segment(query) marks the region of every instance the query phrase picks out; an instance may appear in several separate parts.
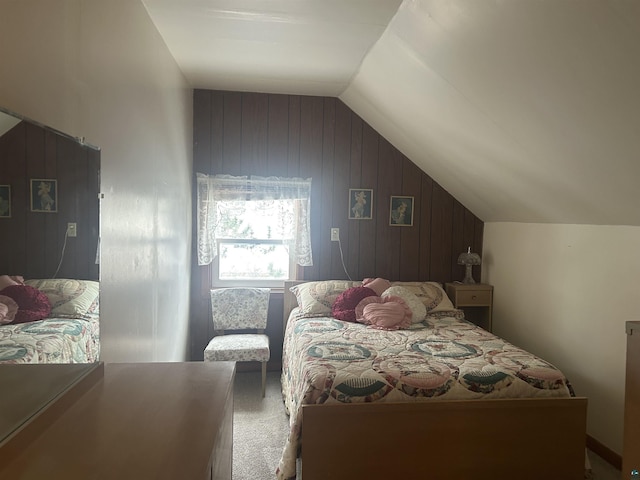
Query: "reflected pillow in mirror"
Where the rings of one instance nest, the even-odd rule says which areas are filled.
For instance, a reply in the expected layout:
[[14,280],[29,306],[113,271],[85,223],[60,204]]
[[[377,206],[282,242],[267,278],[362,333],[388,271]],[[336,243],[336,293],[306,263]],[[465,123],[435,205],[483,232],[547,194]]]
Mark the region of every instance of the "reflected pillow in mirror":
[[99,282],[86,280],[64,279],[33,279],[25,281],[25,284],[36,288],[47,296],[51,304],[51,316],[61,318],[85,318],[89,315],[98,313],[99,289]]
[[18,307],[15,317],[12,324],[23,323],[41,320],[48,317],[51,310],[51,305],[46,295],[34,287],[27,285],[12,285],[0,290],[0,295],[9,297],[17,303]]
[[11,323],[14,320],[18,307],[17,303],[11,298],[7,296],[0,295],[0,325]]

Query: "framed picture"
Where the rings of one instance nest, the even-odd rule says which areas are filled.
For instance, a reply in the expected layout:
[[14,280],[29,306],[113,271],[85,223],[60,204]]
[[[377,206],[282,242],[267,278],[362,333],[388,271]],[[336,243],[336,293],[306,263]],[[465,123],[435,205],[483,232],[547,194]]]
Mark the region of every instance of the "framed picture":
[[0,185],[0,218],[11,218],[11,189],[10,185]]
[[373,189],[349,189],[349,212],[348,217],[349,219],[368,220],[372,219],[373,201]]
[[414,197],[404,196],[391,196],[390,203],[390,215],[389,224],[393,226],[413,226]]
[[57,202],[57,180],[53,179],[30,179],[31,193],[31,212],[37,212],[56,213],[58,205]]

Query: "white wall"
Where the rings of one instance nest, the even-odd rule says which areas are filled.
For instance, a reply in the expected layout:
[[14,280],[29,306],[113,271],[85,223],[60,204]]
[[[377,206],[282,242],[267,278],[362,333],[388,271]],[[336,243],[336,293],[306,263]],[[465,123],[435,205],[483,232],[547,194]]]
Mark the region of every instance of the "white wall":
[[503,223],[486,223],[484,232],[483,281],[495,285],[494,332],[513,343],[541,356],[563,370],[573,385],[577,395],[588,397],[588,434],[617,453],[622,454],[626,341],[625,321],[640,319],[640,313],[635,301],[640,293],[638,274],[640,270],[640,227]]
[[101,188],[104,195],[101,205],[101,325],[102,359],[106,361],[174,361],[187,357],[191,230],[192,100],[192,92],[150,19],[142,3],[137,0],[0,0],[0,105],[42,123],[101,147]]

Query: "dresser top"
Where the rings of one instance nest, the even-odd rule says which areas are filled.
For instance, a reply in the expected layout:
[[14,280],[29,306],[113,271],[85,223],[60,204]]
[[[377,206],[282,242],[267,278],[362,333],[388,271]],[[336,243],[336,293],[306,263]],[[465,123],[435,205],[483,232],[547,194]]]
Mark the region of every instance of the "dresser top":
[[204,478],[226,407],[233,397],[234,362],[176,362],[169,363],[104,364],[104,377],[84,393],[9,461],[0,463],[0,478],[18,478],[25,480],[48,478],[90,478],[98,480],[134,478],[164,480],[183,478]]

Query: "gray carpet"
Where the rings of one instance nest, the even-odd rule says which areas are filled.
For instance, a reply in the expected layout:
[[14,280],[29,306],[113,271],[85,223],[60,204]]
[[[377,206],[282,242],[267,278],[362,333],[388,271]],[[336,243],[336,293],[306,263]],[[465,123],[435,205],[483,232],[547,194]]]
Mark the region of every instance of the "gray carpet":
[[265,398],[261,398],[261,372],[237,372],[234,390],[233,475],[233,480],[275,480],[275,472],[282,453],[288,432],[289,424],[282,399],[280,381],[280,372],[268,372]]

